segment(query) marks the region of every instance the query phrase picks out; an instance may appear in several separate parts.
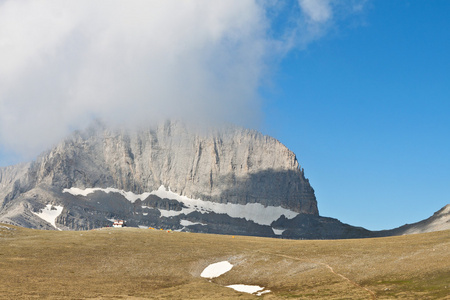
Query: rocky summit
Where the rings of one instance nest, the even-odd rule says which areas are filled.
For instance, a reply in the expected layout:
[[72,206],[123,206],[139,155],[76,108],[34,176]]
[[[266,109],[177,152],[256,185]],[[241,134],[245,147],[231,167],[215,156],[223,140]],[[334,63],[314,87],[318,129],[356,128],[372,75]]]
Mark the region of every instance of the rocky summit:
[[374,232],[344,224],[335,219],[319,216],[315,194],[294,153],[275,139],[255,131],[232,126],[218,130],[198,130],[179,122],[167,122],[159,126],[137,130],[112,129],[98,122],[84,131],[77,131],[31,163],[21,164],[0,169],[0,222],[32,228],[60,230],[83,230],[112,226],[116,220],[122,220],[127,226],[147,228],[151,227],[172,230],[224,234],[313,239],[354,238],[399,234],[404,231]]
[[[111,225],[113,219],[124,219],[128,226],[156,226],[173,229],[195,230],[199,226],[205,231],[262,235],[268,236],[276,235],[269,225],[283,215],[293,217],[299,214],[319,215],[314,191],[299,164],[294,153],[275,139],[255,131],[234,127],[218,130],[194,130],[179,122],[166,122],[162,125],[142,130],[121,130],[108,128],[100,123],[74,133],[55,147],[30,163],[0,169],[0,221],[33,228],[54,229],[88,229]],[[186,199],[203,203],[195,208],[190,206]],[[57,207],[62,207],[62,211],[49,223]],[[192,224],[200,220],[206,225]],[[259,212],[257,219],[251,216]],[[147,195],[134,200],[139,195]]]

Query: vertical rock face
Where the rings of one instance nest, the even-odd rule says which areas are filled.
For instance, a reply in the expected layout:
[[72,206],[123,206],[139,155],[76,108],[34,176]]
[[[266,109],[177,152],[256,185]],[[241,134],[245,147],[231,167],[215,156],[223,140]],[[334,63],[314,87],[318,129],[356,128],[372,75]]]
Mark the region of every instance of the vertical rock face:
[[29,164],[19,164],[19,165],[0,168],[0,210],[5,205],[7,194],[12,199],[15,195],[19,193],[20,182],[20,178],[24,177],[29,168]]
[[314,192],[299,165],[295,155],[277,140],[254,131],[237,128],[199,134],[180,123],[169,122],[152,130],[146,130],[130,132],[109,130],[101,127],[92,128],[85,132],[78,132],[32,164],[29,174],[35,184],[43,183],[63,189],[72,187],[85,188],[100,187],[104,188],[111,187],[136,193],[141,193],[155,190],[162,185],[181,195],[214,202],[243,204],[250,203],[284,207],[300,213],[318,214],[317,205]]
[[129,226],[156,227],[177,230],[210,233],[250,235],[271,237],[319,239],[375,237],[447,229],[449,225],[449,205],[427,220],[388,231],[374,232],[344,224],[335,219],[319,216],[314,191],[306,178],[294,154],[277,140],[254,131],[235,127],[212,131],[193,130],[178,122],[167,122],[157,127],[138,131],[114,130],[98,124],[84,131],[76,132],[33,162],[9,167],[0,168],[0,221],[26,227],[45,229],[89,229],[112,225],[114,219],[126,220]]
[[[162,185],[179,195],[214,203],[243,205],[255,203],[268,207],[281,207],[300,214],[318,215],[317,204],[313,190],[305,176],[294,154],[277,140],[254,131],[235,127],[218,130],[194,130],[179,122],[167,122],[155,128],[136,131],[116,130],[97,124],[84,131],[76,132],[30,164],[0,169],[0,220],[17,220],[11,211],[23,211],[29,209],[31,213],[20,218],[32,225],[34,216],[32,212],[38,211],[50,203],[57,204],[65,201],[77,209],[86,203],[85,199],[77,202],[66,194],[62,193],[64,189],[113,188],[138,194],[157,190]],[[77,229],[78,220],[65,209],[60,219],[67,227]],[[102,219],[115,215],[114,208],[108,208]],[[84,212],[75,213],[81,219],[89,219]],[[95,227],[94,221],[90,220],[89,227]],[[20,201],[21,209],[16,208]]]

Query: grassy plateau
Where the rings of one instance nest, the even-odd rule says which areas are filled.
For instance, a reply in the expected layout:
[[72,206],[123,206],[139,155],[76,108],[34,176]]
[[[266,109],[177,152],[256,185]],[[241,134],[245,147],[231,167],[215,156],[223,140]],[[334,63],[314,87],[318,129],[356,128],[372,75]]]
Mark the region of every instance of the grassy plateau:
[[[0,228],[0,299],[221,299],[450,299],[450,231],[385,238],[350,240],[289,240],[236,236],[197,234],[133,228],[112,228],[89,231],[45,231],[26,229],[2,224]],[[209,280],[199,276],[209,264],[228,260],[234,267],[222,276]],[[259,285],[272,291],[261,296],[238,292],[225,286],[233,284]]]

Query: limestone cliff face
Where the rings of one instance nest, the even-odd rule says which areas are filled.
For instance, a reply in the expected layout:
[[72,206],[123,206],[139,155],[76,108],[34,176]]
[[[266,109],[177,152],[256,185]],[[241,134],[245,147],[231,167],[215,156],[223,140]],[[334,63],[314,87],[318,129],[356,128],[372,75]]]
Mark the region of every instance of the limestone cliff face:
[[[20,176],[20,192],[25,193],[40,185],[50,187],[56,191],[72,187],[83,188],[100,187],[104,188],[112,187],[136,193],[152,191],[163,185],[177,193],[192,198],[223,203],[260,203],[266,206],[281,206],[299,213],[318,215],[317,204],[313,190],[300,167],[295,155],[277,140],[254,131],[233,127],[221,130],[202,132],[191,130],[179,122],[167,122],[155,128],[137,131],[112,130],[98,124],[85,131],[77,132],[43,155],[30,165],[25,175]],[[11,186],[2,193],[10,193],[3,198],[12,199]]]
[[30,164],[26,163],[27,164],[20,164],[15,166],[11,166],[0,168],[0,211],[4,204],[8,195],[11,198],[20,191],[18,191],[20,184],[20,178],[23,178],[27,172],[29,168]]
[[250,235],[270,237],[319,239],[375,237],[449,229],[449,205],[430,218],[421,222],[386,231],[374,232],[344,224],[335,219],[319,216],[314,191],[306,178],[294,154],[277,140],[254,131],[235,127],[218,130],[198,131],[176,122],[167,122],[157,127],[138,131],[116,130],[97,124],[84,131],[76,132],[49,151],[43,154],[33,162],[10,167],[0,168],[0,221],[26,227],[43,229],[82,230],[111,226],[114,219],[126,220],[129,227],[153,227],[195,232]]

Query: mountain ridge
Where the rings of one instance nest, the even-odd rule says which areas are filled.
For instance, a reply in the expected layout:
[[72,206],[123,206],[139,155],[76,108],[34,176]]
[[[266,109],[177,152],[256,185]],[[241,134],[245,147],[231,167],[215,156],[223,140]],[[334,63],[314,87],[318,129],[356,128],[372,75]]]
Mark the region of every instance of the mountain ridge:
[[[372,231],[342,223],[337,219],[319,216],[315,194],[294,153],[277,140],[253,130],[231,126],[221,130],[200,131],[191,129],[182,123],[169,121],[156,127],[137,130],[111,129],[101,123],[97,123],[83,131],[77,131],[54,147],[40,155],[34,162],[0,168],[0,221],[30,228],[79,230],[110,226],[113,219],[126,219],[129,226],[154,227],[208,233],[236,234],[301,239],[361,238],[406,234],[437,229],[436,221],[443,229],[450,224],[448,213],[438,214],[431,219],[385,231]],[[62,207],[62,211],[55,219],[55,223],[47,222],[45,217],[53,214],[52,208]],[[257,212],[267,220],[252,216]]]
[[[64,195],[62,190],[70,188],[114,188],[139,194],[156,190],[163,185],[181,196],[217,203],[243,205],[258,203],[264,206],[282,207],[297,213],[318,215],[317,203],[313,189],[304,175],[295,155],[277,140],[256,131],[231,126],[223,130],[211,130],[203,133],[190,130],[186,125],[178,122],[167,122],[157,127],[134,131],[107,128],[101,124],[96,124],[83,131],[77,131],[50,150],[42,154],[34,161],[20,168],[16,167],[2,168],[0,181],[2,201],[0,220],[6,221],[30,227],[52,228],[38,220],[32,213],[43,209],[49,204],[56,205],[63,202],[72,207],[71,211],[64,210],[66,217],[61,219],[62,225],[74,229],[87,229],[105,224],[98,219],[82,222],[73,218],[87,219],[83,200],[72,195]],[[105,220],[114,216],[115,211],[101,213]],[[116,201],[120,202],[124,201],[116,196]],[[72,211],[76,216],[70,216]]]

